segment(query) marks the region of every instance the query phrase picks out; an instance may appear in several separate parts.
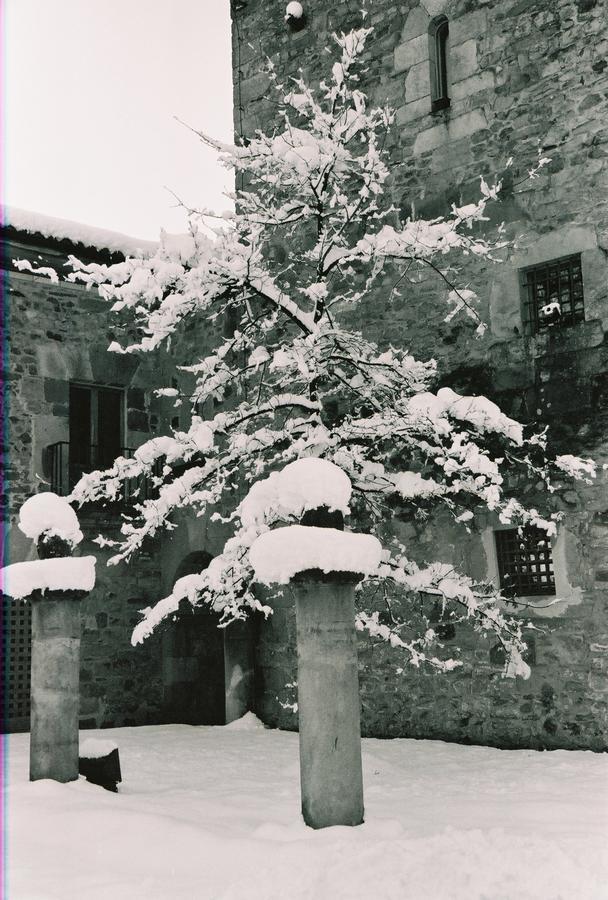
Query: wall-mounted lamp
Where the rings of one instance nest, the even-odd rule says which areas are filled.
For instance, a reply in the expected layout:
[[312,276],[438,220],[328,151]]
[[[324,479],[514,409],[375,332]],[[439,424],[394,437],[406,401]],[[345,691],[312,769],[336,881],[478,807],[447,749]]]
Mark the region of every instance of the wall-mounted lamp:
[[287,4],[285,16],[285,20],[292,31],[299,31],[303,29],[306,23],[306,19],[303,7],[300,2],[291,2]]

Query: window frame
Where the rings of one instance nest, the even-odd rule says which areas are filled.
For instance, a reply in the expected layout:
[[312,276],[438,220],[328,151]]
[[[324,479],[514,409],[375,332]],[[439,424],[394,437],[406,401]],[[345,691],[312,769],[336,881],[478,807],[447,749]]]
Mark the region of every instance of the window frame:
[[[583,274],[582,253],[578,252],[546,260],[520,269],[519,274],[522,308],[522,321],[525,333],[532,335],[544,334],[555,328],[560,329],[573,327],[585,322],[585,291]],[[560,304],[560,312],[564,303],[562,291],[568,290],[568,303],[570,310],[567,316],[560,317],[557,321],[544,320],[541,316],[541,309],[552,302],[554,295],[551,290],[551,268],[557,269],[557,300]],[[566,288],[562,287],[561,269],[568,264],[568,284]],[[538,291],[539,286],[545,291],[545,297],[539,300]],[[576,289],[580,284],[580,297],[576,297]]]
[[432,19],[428,29],[431,100],[431,112],[434,113],[449,108],[451,104],[449,93],[449,22],[445,14]]
[[[126,390],[122,387],[98,383],[90,383],[79,381],[70,381],[69,386],[68,423],[69,433],[68,444],[71,449],[73,442],[71,432],[72,415],[71,392],[72,388],[88,391],[90,401],[88,453],[89,462],[84,464],[97,468],[101,462],[100,451],[103,442],[100,442],[99,423],[99,398],[100,392],[110,392],[119,396],[119,407],[118,422],[119,433],[117,438],[114,442],[121,453],[125,445],[126,429]],[[68,452],[69,460],[68,464],[70,471],[69,480],[73,478],[71,470],[78,465],[72,458],[71,450]]]
[[[539,597],[556,597],[556,579],[555,562],[551,538],[542,529],[531,526],[520,527],[515,527],[493,529],[494,546],[499,587],[507,599],[517,601]],[[521,551],[515,550],[507,543],[515,535],[515,542],[524,542],[528,545]],[[534,579],[549,576],[545,585]],[[545,544],[542,550],[537,549],[541,541]],[[523,567],[534,571],[522,572]],[[513,583],[507,583],[512,577]],[[536,548],[532,546],[536,541]]]

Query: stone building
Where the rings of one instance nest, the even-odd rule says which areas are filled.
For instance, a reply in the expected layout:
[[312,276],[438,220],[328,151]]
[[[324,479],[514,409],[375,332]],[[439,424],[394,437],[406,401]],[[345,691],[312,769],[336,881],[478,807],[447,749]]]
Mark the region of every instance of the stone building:
[[[5,465],[2,473],[5,522],[5,563],[30,559],[36,550],[15,525],[20,505],[32,492],[49,489],[66,496],[81,473],[107,461],[117,452],[135,447],[150,435],[151,415],[144,398],[145,379],[135,361],[106,354],[108,327],[106,307],[95,294],[61,280],[58,284],[15,267],[15,259],[62,270],[69,254],[82,255],[85,259],[109,262],[122,258],[115,246],[117,235],[106,235],[106,243],[115,249],[88,245],[85,231],[81,242],[64,237],[56,221],[9,213],[7,218],[15,223],[2,228],[2,255],[5,343]],[[133,571],[114,573],[99,562],[97,587],[83,605],[81,720],[83,727],[152,721],[159,715],[159,703],[154,691],[144,689],[160,682],[160,668],[153,645],[137,657],[128,640],[130,625],[139,618],[136,611],[156,592],[160,570],[152,552]],[[6,671],[4,725],[7,730],[21,730],[29,726],[30,605],[6,600],[3,604]],[[99,531],[119,527],[122,503],[113,508],[90,510],[81,516],[86,539],[94,538]],[[99,548],[89,545],[83,552],[98,552]]]
[[[608,293],[608,6],[604,0],[384,0],[304,1],[304,18],[285,22],[283,5],[272,0],[233,2],[234,131],[243,136],[274,127],[275,108],[264,60],[271,58],[279,83],[300,72],[312,84],[328,69],[331,34],[363,25],[375,28],[366,45],[361,86],[372,103],[392,105],[397,117],[389,141],[392,200],[403,216],[434,217],[479,197],[479,176],[503,178],[503,189],[486,228],[505,222],[504,263],[467,262],[459,275],[480,293],[482,314],[490,329],[481,341],[467,325],[446,325],[443,285],[430,276],[406,300],[381,287],[351,315],[351,322],[380,343],[410,347],[419,358],[437,358],[441,379],[461,393],[484,393],[517,419],[549,426],[551,449],[606,459],[606,424]],[[464,650],[465,666],[446,678],[415,669],[396,676],[394,662],[383,648],[364,642],[360,647],[363,730],[369,735],[431,737],[504,746],[605,748],[608,744],[608,494],[604,473],[592,487],[563,483],[553,497],[537,496],[535,485],[524,485],[526,504],[566,513],[552,547],[541,547],[532,532],[522,541],[490,516],[476,516],[473,534],[458,533],[441,522],[421,528],[414,521],[395,519],[394,527],[415,558],[452,561],[477,578],[490,578],[510,591],[536,628],[529,638],[530,681],[503,680],[499,650],[456,630],[444,636]],[[293,678],[293,619],[287,600],[257,638],[257,703],[264,719],[288,728],[294,715],[274,699]],[[539,154],[552,160],[533,181],[526,178]],[[562,319],[554,321],[557,302]]]
[[[442,380],[461,392],[487,394],[516,419],[548,426],[552,449],[606,459],[608,364],[606,333],[608,326],[608,6],[605,0],[347,0],[335,3],[305,0],[303,20],[285,23],[284,5],[276,0],[232,0],[235,132],[241,136],[273,128],[275,111],[264,64],[269,56],[282,80],[301,70],[312,83],[326,70],[331,33],[362,25],[361,5],[374,31],[366,46],[362,88],[376,104],[390,103],[397,112],[389,143],[392,198],[403,215],[436,216],[477,196],[480,177],[503,177],[503,189],[488,229],[505,222],[504,262],[469,261],[459,276],[478,290],[489,332],[479,340],[466,325],[446,325],[441,285],[429,276],[406,301],[381,287],[351,314],[351,322],[381,344],[408,345],[419,358],[437,358]],[[413,668],[397,675],[395,658],[382,646],[360,641],[362,728],[367,735],[426,737],[503,746],[607,749],[608,741],[608,492],[604,473],[593,486],[562,483],[553,497],[540,496],[535,485],[522,485],[527,505],[566,513],[555,542],[542,548],[531,533],[523,542],[489,515],[477,515],[470,534],[396,515],[393,526],[416,558],[451,560],[474,577],[493,579],[511,592],[535,627],[529,640],[530,680],[504,680],[499,650],[475,636],[445,627],[444,640],[461,648],[465,666],[445,677]],[[130,357],[108,357],[109,327],[103,303],[79,286],[50,283],[13,267],[14,257],[56,267],[68,253],[104,260],[130,248],[114,241],[17,224],[4,228],[5,301],[10,312],[9,513],[12,522],[26,495],[47,485],[65,494],[78,473],[122,448],[130,452],[151,434],[181,424],[150,389],[171,383],[170,360],[157,356],[153,371]],[[294,729],[295,627],[292,601],[284,596],[270,619],[219,633],[207,614],[185,616],[133,650],[128,640],[139,609],[168,593],[176,577],[201,568],[222,546],[222,536],[204,520],[184,521],[132,564],[109,570],[98,563],[99,584],[85,606],[83,619],[82,724],[99,726],[166,721],[223,722],[251,707],[270,725]],[[27,607],[11,608],[8,727],[27,727]],[[117,528],[129,499],[118,505],[84,512],[86,537]],[[30,549],[14,527],[9,549],[11,561],[28,557]],[[526,178],[540,152],[552,160],[533,181]]]
[[[174,364],[161,354],[150,361],[106,352],[113,337],[107,303],[81,285],[33,274],[27,268],[64,270],[70,254],[86,262],[115,263],[134,251],[153,247],[120,235],[17,210],[7,210],[2,230],[4,423],[3,509],[4,515],[4,564],[31,559],[36,549],[17,527],[18,509],[31,493],[49,489],[65,497],[83,473],[110,464],[117,455],[130,456],[145,440],[180,424],[171,405],[153,395],[153,386],[169,384]],[[110,552],[92,543],[99,533],[110,538],[116,535],[132,501],[151,490],[148,481],[129,482],[116,503],[86,506],[78,512],[85,539],[77,552],[98,556],[96,587],[82,604],[80,727],[107,727],[171,721],[221,723],[245,712],[242,671],[250,669],[247,643],[236,627],[227,638],[204,613],[188,616],[134,649],[129,638],[142,610],[169,592],[176,578],[199,569],[211,559],[221,535],[207,539],[204,523],[184,523],[178,532],[151,542],[132,564],[106,567]],[[3,731],[26,730],[29,726],[30,604],[3,599],[3,626],[5,667]]]

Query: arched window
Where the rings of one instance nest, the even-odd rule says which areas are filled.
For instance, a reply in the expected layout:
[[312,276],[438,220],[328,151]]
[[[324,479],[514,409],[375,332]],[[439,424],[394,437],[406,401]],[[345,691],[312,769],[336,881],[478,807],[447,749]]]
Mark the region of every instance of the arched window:
[[447,108],[450,104],[448,89],[448,50],[449,28],[448,19],[444,16],[439,16],[432,20],[429,27],[429,48],[431,95],[431,108],[432,112]]

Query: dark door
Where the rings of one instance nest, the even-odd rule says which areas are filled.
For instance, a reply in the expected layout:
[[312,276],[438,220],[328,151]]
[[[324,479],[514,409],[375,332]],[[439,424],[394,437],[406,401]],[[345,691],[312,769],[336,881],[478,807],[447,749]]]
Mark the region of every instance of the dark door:
[[91,407],[91,389],[74,385],[70,385],[69,404],[69,484],[70,490],[84,473],[92,470]]
[[122,403],[123,397],[122,392],[109,389],[97,389],[97,439],[98,453],[96,463],[96,467],[103,469],[110,467],[121,452],[121,445]]
[[[189,601],[183,601],[175,621],[167,624],[163,639],[163,688],[165,717],[168,722],[208,725],[220,725],[226,723],[224,660],[224,630],[217,628],[219,617],[205,605],[193,609]],[[175,580],[184,576],[202,571],[213,557],[203,551],[190,553],[177,569]]]

